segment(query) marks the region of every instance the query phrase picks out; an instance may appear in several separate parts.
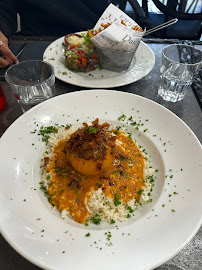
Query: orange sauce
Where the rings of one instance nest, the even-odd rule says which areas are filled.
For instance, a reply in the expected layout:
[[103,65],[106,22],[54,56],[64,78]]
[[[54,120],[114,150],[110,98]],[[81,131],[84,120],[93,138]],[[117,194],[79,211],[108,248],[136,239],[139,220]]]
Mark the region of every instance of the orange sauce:
[[99,175],[91,176],[85,176],[75,171],[69,162],[67,155],[64,150],[67,141],[62,140],[54,147],[52,160],[49,163],[46,169],[51,175],[51,180],[48,192],[50,203],[61,210],[68,210],[74,220],[80,223],[85,223],[89,215],[90,214],[86,205],[91,191],[101,188],[105,195],[112,198],[115,198],[116,194],[119,194],[119,201],[126,202],[134,198],[139,201],[144,183],[144,158],[137,146],[129,137],[118,131],[116,135],[117,139],[115,157],[113,164],[107,171],[103,172]]

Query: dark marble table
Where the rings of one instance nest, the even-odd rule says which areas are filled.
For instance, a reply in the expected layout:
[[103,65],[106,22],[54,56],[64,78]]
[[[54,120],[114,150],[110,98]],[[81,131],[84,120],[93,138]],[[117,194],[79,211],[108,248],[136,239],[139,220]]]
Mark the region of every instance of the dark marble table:
[[[202,141],[202,112],[194,94],[191,88],[189,90],[183,101],[175,103],[165,102],[158,96],[157,92],[159,81],[159,72],[161,61],[161,52],[163,47],[172,41],[163,41],[159,40],[155,41],[151,40],[145,40],[154,53],[156,58],[155,65],[152,71],[147,76],[136,82],[129,85],[113,88],[121,91],[133,93],[145,97],[161,104],[170,110],[183,120],[192,130],[198,138],[201,143]],[[197,234],[192,240],[180,253],[163,265],[157,268],[157,270],[202,270],[202,226]],[[20,255],[0,236],[0,269],[5,270],[39,270],[40,268],[30,263]],[[10,41],[10,46],[16,49],[21,47],[23,43],[27,43],[29,50],[21,54],[20,60],[37,58],[41,60],[44,49],[52,42],[53,38],[46,38],[41,39],[37,38],[24,38],[18,37]],[[0,137],[10,125],[14,121],[23,113],[5,81],[0,82],[4,90],[7,100],[7,104],[4,110],[0,114]],[[86,88],[64,83],[56,79],[56,91],[55,95],[81,90]],[[198,42],[196,46],[202,50],[202,43]]]

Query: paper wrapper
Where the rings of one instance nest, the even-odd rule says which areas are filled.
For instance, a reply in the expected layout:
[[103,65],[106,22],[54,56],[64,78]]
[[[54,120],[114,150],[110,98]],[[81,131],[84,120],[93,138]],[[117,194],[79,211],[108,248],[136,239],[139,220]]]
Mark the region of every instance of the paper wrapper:
[[[131,29],[136,26],[140,27],[136,22],[115,6],[111,3],[104,12],[96,24],[94,30],[98,31],[99,33],[94,36],[91,39],[95,46],[98,54],[101,67],[107,69],[117,71],[124,71],[128,69],[140,42],[145,33],[146,29],[143,32]],[[98,28],[102,28],[102,24],[106,24],[111,23],[107,28],[100,32]],[[127,26],[124,25],[120,22],[123,21]]]

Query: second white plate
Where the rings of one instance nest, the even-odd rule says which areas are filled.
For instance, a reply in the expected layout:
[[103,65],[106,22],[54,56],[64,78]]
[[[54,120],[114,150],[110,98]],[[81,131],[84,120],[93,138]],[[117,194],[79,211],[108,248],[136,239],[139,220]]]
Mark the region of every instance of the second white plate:
[[100,70],[95,70],[91,72],[85,73],[76,73],[69,70],[65,67],[65,58],[63,52],[64,48],[62,44],[64,41],[64,37],[61,37],[50,44],[44,52],[43,59],[53,65],[55,70],[55,74],[56,78],[67,83],[74,85],[91,88],[109,88],[121,86],[129,84],[139,80],[147,75],[152,69],[155,63],[155,58],[154,54],[150,48],[143,42],[141,42],[132,61],[131,65],[126,72],[116,72],[104,69]]

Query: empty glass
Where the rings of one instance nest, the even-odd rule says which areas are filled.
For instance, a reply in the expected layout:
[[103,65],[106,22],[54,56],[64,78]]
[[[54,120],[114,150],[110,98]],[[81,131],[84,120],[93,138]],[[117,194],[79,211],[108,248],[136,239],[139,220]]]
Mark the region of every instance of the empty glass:
[[54,70],[53,66],[46,62],[39,60],[29,60],[18,63],[12,66],[6,71],[5,78],[9,84],[13,92],[13,93],[21,107],[24,112],[31,107],[43,101],[52,97],[54,93],[55,77]]
[[188,45],[180,44],[175,44],[167,46],[163,49],[162,56],[162,65],[160,70],[161,76],[160,74],[161,79],[159,88],[158,93],[164,100],[174,102],[182,100],[185,96],[187,89],[192,83],[193,80],[199,71],[202,66],[202,53],[200,50]]

